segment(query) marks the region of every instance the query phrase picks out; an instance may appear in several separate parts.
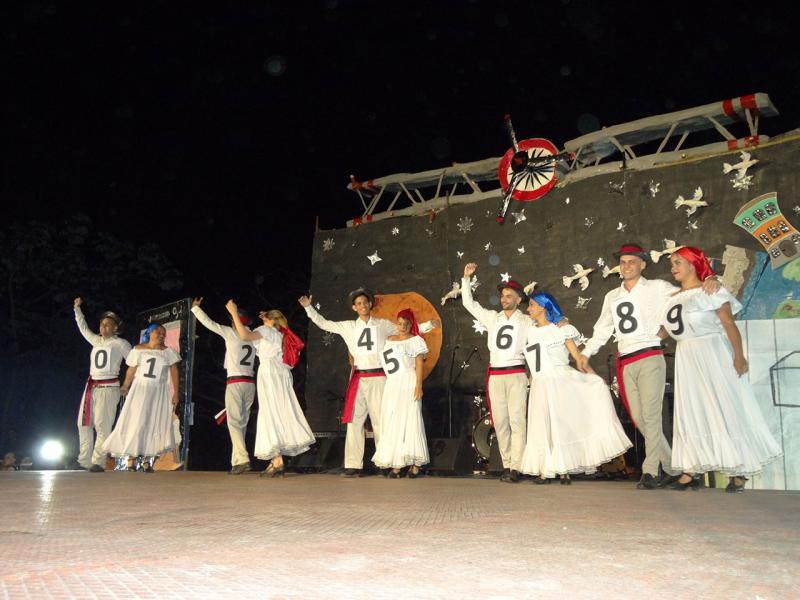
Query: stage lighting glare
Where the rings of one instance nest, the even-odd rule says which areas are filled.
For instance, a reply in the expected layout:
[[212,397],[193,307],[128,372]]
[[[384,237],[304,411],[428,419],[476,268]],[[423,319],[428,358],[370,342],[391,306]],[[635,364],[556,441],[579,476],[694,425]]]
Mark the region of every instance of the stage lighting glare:
[[64,453],[64,449],[62,444],[55,440],[47,440],[42,446],[40,452],[42,459],[49,461],[55,461],[60,459]]

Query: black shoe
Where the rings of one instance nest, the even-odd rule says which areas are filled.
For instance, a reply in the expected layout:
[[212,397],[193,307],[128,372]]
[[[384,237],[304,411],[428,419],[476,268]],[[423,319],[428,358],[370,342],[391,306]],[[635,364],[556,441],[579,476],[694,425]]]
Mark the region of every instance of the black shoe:
[[361,477],[361,469],[345,468],[341,475],[342,477],[351,478]]
[[[731,477],[729,482],[726,488],[726,492],[731,493],[742,493],[745,487],[745,483],[749,480],[745,477]],[[741,484],[737,484],[736,481],[737,479],[741,481]]]
[[243,463],[236,465],[232,466],[232,467],[228,474],[235,475],[243,474],[252,470],[249,462],[245,462],[247,463]]
[[550,484],[551,480],[547,478],[537,477],[533,479],[533,483],[539,485]]
[[285,468],[283,465],[279,468],[275,468],[271,463],[263,472],[259,474],[260,477],[271,478],[279,478],[284,476],[285,472]]
[[677,482],[680,478],[682,474],[675,475],[671,475],[665,472],[664,472],[658,480],[656,485],[660,489],[666,488],[670,488],[673,483]]
[[411,466],[407,472],[407,477],[413,479],[418,477],[419,475],[419,467],[413,466]]
[[154,469],[152,465],[148,464],[142,469],[142,472],[147,473],[154,473]]
[[657,482],[654,476],[648,473],[645,473],[637,484],[637,489],[641,489],[648,490],[657,489]]
[[90,473],[91,472],[95,473],[104,472],[105,470],[102,466],[97,464],[94,464],[88,469]]
[[500,477],[500,481],[503,482],[510,482],[511,473],[511,469],[504,469]]
[[516,483],[520,481],[520,474],[518,471],[514,470],[510,470],[508,481],[512,483]]
[[[690,480],[688,482],[682,483],[679,480],[670,485],[670,489],[680,491],[684,491],[687,489],[691,489],[695,491],[699,490],[700,486],[700,477],[691,476]],[[680,476],[687,475],[689,474],[683,474]]]
[[393,470],[389,470],[388,473],[387,477],[390,478],[396,479],[401,477],[401,474],[399,470],[397,471]]
[[565,475],[560,477],[560,484],[563,485],[571,485],[571,478],[569,475]]

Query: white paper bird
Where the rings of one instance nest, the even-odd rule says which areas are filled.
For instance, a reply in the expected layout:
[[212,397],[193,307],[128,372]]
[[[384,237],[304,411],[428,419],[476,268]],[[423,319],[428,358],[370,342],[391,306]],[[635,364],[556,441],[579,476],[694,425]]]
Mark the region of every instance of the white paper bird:
[[589,283],[588,274],[594,271],[594,268],[585,268],[579,264],[574,264],[573,267],[575,274],[571,276],[563,276],[562,280],[564,287],[570,287],[573,281],[577,280],[580,286],[581,291],[587,290]]
[[524,246],[522,246],[517,249],[517,250],[520,255],[524,254],[526,251]]
[[605,280],[609,275],[614,274],[618,274],[621,279],[622,276],[620,270],[620,266],[618,265],[610,269],[607,265],[602,268],[602,276]]
[[448,299],[454,299],[458,298],[461,294],[461,286],[459,282],[453,282],[451,291],[449,291],[446,295],[441,298],[441,304],[443,307]]
[[744,177],[749,168],[759,162],[758,159],[751,159],[750,153],[743,151],[740,154],[740,162],[736,163],[732,165],[728,163],[723,163],[723,173],[727,174],[735,170],[738,171],[739,177]]
[[586,310],[588,306],[588,304],[592,299],[592,297],[586,298],[578,296],[577,302],[576,303],[575,308],[581,310]]
[[682,195],[679,195],[675,202],[675,209],[685,206],[689,207],[686,211],[687,216],[690,216],[696,212],[697,208],[709,205],[706,201],[702,200],[703,196],[703,192],[701,187],[697,187],[695,191],[692,199],[684,199]]
[[677,250],[684,246],[678,246],[674,240],[664,239],[664,243],[665,249],[659,252],[651,249],[650,254],[651,261],[657,264],[662,256],[669,256]]
[[471,278],[470,283],[470,287],[473,292],[475,291],[480,284],[478,281],[476,274]]
[[627,224],[620,221],[621,222],[618,222],[617,230],[619,231],[623,231],[624,232],[627,226]]
[[458,258],[460,259],[463,258],[464,254],[465,253],[461,251],[457,251],[456,253]]
[[606,265],[605,261],[602,257],[598,257],[596,265],[601,268],[605,266]]
[[526,295],[530,295],[537,284],[538,282],[534,281],[530,281],[523,289]]

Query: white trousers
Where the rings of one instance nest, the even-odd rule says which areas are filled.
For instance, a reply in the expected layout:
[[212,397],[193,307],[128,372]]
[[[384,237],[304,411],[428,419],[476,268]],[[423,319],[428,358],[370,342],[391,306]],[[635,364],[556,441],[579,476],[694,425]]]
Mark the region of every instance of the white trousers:
[[247,382],[227,383],[225,395],[226,420],[232,445],[231,466],[249,463],[250,459],[246,448],[245,437],[251,409],[255,398],[256,384]]
[[[103,444],[112,430],[120,398],[119,385],[96,387],[92,390],[90,412],[91,422],[87,427],[83,424],[84,408],[86,393],[82,396],[77,422],[79,437],[79,447],[78,464],[87,469],[94,464],[99,465],[105,468],[106,453],[102,451]],[[95,441],[95,429],[97,434]]]
[[381,401],[386,381],[386,376],[368,377],[360,379],[354,405],[352,420],[347,425],[344,468],[349,469],[362,469],[365,444],[364,426],[367,416],[370,416],[376,447],[379,442],[380,430],[380,415]]
[[496,438],[504,469],[520,470],[526,443],[527,433],[527,377],[525,373],[516,373],[505,375],[495,374],[490,376],[488,384],[492,416]]

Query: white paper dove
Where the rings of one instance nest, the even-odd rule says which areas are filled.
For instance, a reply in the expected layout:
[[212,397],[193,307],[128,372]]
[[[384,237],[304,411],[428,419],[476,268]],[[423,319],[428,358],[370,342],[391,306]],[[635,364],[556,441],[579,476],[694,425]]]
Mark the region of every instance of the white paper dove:
[[614,274],[618,274],[621,279],[622,276],[620,270],[620,266],[618,265],[610,269],[607,265],[602,267],[602,276],[605,280],[609,275]]
[[530,295],[537,284],[538,282],[534,281],[530,281],[523,289],[526,295]]
[[695,191],[692,199],[684,199],[682,195],[679,195],[675,201],[675,209],[685,206],[689,207],[686,211],[687,216],[690,216],[695,213],[698,208],[704,206],[708,206],[707,202],[703,200],[703,192],[701,187],[697,187]]
[[459,282],[453,282],[451,291],[449,291],[446,295],[441,298],[441,304],[443,307],[448,299],[454,299],[458,298],[461,294],[461,286]]
[[577,280],[580,286],[581,291],[587,290],[589,283],[588,274],[594,271],[594,268],[585,268],[579,264],[574,264],[573,267],[575,274],[571,276],[563,276],[562,280],[565,287],[570,287],[573,281]]
[[665,249],[661,251],[650,250],[650,256],[652,263],[658,263],[662,256],[669,256],[677,250],[683,247],[682,245],[676,245],[676,242],[673,240],[665,239],[664,242]]
[[759,162],[758,159],[751,159],[750,153],[743,151],[740,154],[740,162],[733,164],[723,163],[723,173],[727,174],[735,170],[738,171],[738,175],[740,178],[745,176],[748,169],[752,166]]

